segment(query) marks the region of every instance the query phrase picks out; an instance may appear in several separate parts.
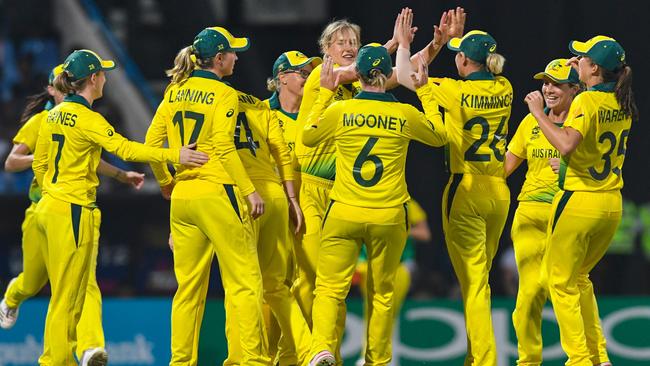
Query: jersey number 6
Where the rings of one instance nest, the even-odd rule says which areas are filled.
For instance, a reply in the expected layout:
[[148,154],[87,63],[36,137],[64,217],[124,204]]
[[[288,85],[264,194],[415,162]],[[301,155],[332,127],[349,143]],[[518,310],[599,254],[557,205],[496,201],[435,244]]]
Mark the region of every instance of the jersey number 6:
[[[377,184],[382,176],[384,168],[383,163],[379,157],[375,155],[368,155],[378,140],[378,137],[370,137],[355,160],[353,168],[353,177],[358,184],[364,187],[371,187]],[[375,171],[373,175],[370,179],[366,179],[360,174],[364,163],[368,161],[374,163]]]

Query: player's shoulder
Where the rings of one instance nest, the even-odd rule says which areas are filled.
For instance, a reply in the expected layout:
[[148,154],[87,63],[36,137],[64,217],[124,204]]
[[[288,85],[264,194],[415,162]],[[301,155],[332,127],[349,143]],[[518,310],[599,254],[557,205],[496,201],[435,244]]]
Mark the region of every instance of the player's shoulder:
[[271,110],[269,105],[253,95],[237,90],[237,95],[240,109],[245,109],[264,110],[262,111]]

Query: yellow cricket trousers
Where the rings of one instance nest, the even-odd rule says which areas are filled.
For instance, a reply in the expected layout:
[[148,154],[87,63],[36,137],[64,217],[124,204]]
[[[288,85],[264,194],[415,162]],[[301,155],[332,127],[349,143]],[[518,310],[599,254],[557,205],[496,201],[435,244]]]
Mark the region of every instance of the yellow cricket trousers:
[[[36,241],[41,244],[41,252],[44,259],[52,291],[45,324],[44,339],[45,348],[43,356],[39,361],[40,365],[67,366],[77,366],[74,355],[78,348],[77,329],[86,297],[93,254],[96,253],[95,229],[100,219],[99,211],[95,208],[82,206],[59,200],[45,194],[38,204],[35,213],[38,229]],[[95,318],[90,313],[88,318]]]
[[[321,233],[324,219],[329,203],[329,194],[333,185],[333,181],[302,173],[301,178],[301,184],[299,198],[304,217],[305,227],[304,234],[294,247],[297,271],[297,275],[292,289],[304,314],[309,326],[313,327],[312,312],[316,279],[316,271],[321,243]],[[337,328],[336,344],[334,352],[338,365],[342,365],[343,361],[340,352],[340,343],[345,330],[345,321],[346,305],[343,301],[339,307],[339,314]]]
[[584,192],[560,191],[554,198],[552,209],[552,219],[549,223],[547,233],[548,239],[546,252],[543,260],[542,282],[548,285],[548,290],[559,326],[561,344],[568,357],[567,366],[581,365],[589,366],[609,361],[606,349],[606,343],[603,336],[593,286],[589,278],[589,273],[604,255],[615,233],[622,216],[622,200],[620,191],[616,191]]
[[262,282],[248,206],[244,202],[237,187],[232,185],[221,185],[199,180],[179,181],[173,191],[170,213],[171,234],[174,241],[174,269],[178,285],[172,304],[171,335],[171,366],[197,366],[199,335],[204,311],[211,263],[216,252],[226,299],[233,304],[228,315],[239,329],[239,339],[229,339],[229,342],[240,342],[242,365],[270,365],[267,341],[262,313]]
[[543,307],[547,297],[546,290],[540,282],[542,259],[544,255],[546,244],[546,234],[551,211],[551,204],[545,202],[523,201],[519,204],[514,216],[511,231],[511,235],[519,277],[519,284],[515,308],[512,317],[518,343],[518,356],[517,365],[524,366],[539,366],[542,362],[542,351],[543,347],[541,329]]
[[[281,366],[302,364],[308,356],[310,344],[310,332],[301,310],[286,281],[290,258],[293,232],[290,232],[288,201],[282,187],[278,182],[268,181],[254,181],[254,186],[265,202],[265,213],[252,223],[262,277],[264,295],[264,301],[269,305],[273,315],[279,324],[284,342],[282,346],[289,349],[280,349],[280,357],[278,361]],[[223,365],[239,365],[241,361],[241,349],[239,343],[228,341],[228,358]],[[238,338],[238,330],[233,326],[235,322],[230,315],[234,314],[232,301],[227,301],[226,336],[229,340]],[[273,359],[276,355],[270,355]]]
[[[395,276],[393,294],[394,319],[398,319],[400,314],[400,310],[408,294],[411,282],[411,274],[408,268],[404,263],[400,263],[397,269]],[[360,275],[359,288],[364,301],[364,311],[363,315],[364,327],[364,336],[361,354],[365,356],[366,352],[366,341],[368,329],[368,315],[372,311],[370,308],[371,304],[371,300],[368,296],[368,292],[367,288],[368,284],[368,261],[364,261],[357,264],[356,271]]]
[[361,247],[365,243],[368,255],[368,278],[367,290],[370,303],[368,316],[367,349],[365,357],[366,365],[388,365],[392,356],[392,331],[394,320],[394,310],[393,297],[395,277],[406,241],[408,229],[408,217],[406,205],[390,208],[374,209],[357,207],[332,201],[329,206],[323,225],[323,234],[318,260],[315,298],[312,311],[313,317],[313,327],[311,353],[312,357],[324,350],[334,352],[339,340],[337,327],[340,323],[339,309],[348,294]]
[[495,366],[497,361],[496,344],[491,317],[491,294],[488,279],[492,263],[508,213],[510,194],[504,178],[480,175],[462,174],[452,174],[443,197],[443,227],[449,255],[457,277],[459,281],[463,299],[468,343],[468,350],[464,365]]

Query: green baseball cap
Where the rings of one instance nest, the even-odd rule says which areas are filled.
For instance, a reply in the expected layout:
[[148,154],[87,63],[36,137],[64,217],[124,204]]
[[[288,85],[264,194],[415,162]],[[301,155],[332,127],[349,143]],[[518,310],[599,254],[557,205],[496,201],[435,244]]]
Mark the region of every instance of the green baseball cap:
[[227,29],[220,27],[210,27],[204,29],[195,36],[193,43],[193,49],[195,54],[202,59],[213,57],[220,52],[238,52],[245,51],[250,47],[250,43],[249,39],[244,37],[240,38],[234,37]]
[[115,68],[115,63],[110,60],[104,60],[96,53],[90,50],[84,49],[82,50],[76,50],[69,55],[63,63],[61,71],[65,71],[72,80],[75,81],[83,79],[99,71],[107,71]]
[[371,43],[364,46],[359,49],[356,61],[357,68],[362,76],[370,77],[370,70],[379,69],[386,77],[390,77],[393,71],[392,61],[388,53],[387,49],[378,43]]
[[543,77],[547,77],[557,83],[560,84],[566,83],[577,84],[580,82],[578,72],[572,67],[567,65],[568,60],[562,58],[553,60],[547,65],[544,71],[539,73],[535,74],[533,78],[540,80],[545,78]]
[[322,59],[319,57],[308,57],[301,52],[293,50],[295,51],[288,51],[281,54],[275,62],[273,66],[273,77],[275,78],[281,72],[289,70],[298,70],[309,64],[315,67],[322,63]]
[[447,44],[448,49],[458,52],[463,52],[465,56],[477,62],[485,64],[488,55],[495,52],[497,47],[496,40],[486,32],[478,30],[472,30],[464,35],[462,38],[452,38]]
[[571,41],[569,44],[569,50],[576,55],[589,57],[596,64],[610,71],[614,71],[616,70],[625,64],[625,52],[621,45],[614,39],[610,37],[600,35],[592,38],[585,42],[575,41]]
[[63,71],[63,64],[60,64],[58,65],[52,69],[48,77],[48,85],[52,86],[55,78],[57,76]]

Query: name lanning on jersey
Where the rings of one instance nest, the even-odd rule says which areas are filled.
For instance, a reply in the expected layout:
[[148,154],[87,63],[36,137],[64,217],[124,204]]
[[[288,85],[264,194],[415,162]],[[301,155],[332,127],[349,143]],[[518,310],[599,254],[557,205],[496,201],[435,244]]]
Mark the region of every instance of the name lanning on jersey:
[[50,123],[57,123],[65,126],[74,127],[76,123],[77,115],[73,113],[57,110],[53,110],[48,113],[47,122]]
[[176,95],[174,97],[174,90],[170,91],[169,96],[168,103],[182,102],[186,102],[208,104],[213,104],[215,97],[215,92],[206,92],[201,90],[187,89],[180,89],[176,91]]
[[512,101],[512,93],[504,95],[489,95],[491,96],[481,95],[467,94],[463,93],[461,96],[461,107],[467,107],[475,109],[491,109],[504,108],[510,106]]
[[365,114],[343,113],[343,127],[361,127],[366,126],[370,128],[380,128],[388,130],[396,131],[398,127],[401,133],[407,121],[398,117],[386,115]]

